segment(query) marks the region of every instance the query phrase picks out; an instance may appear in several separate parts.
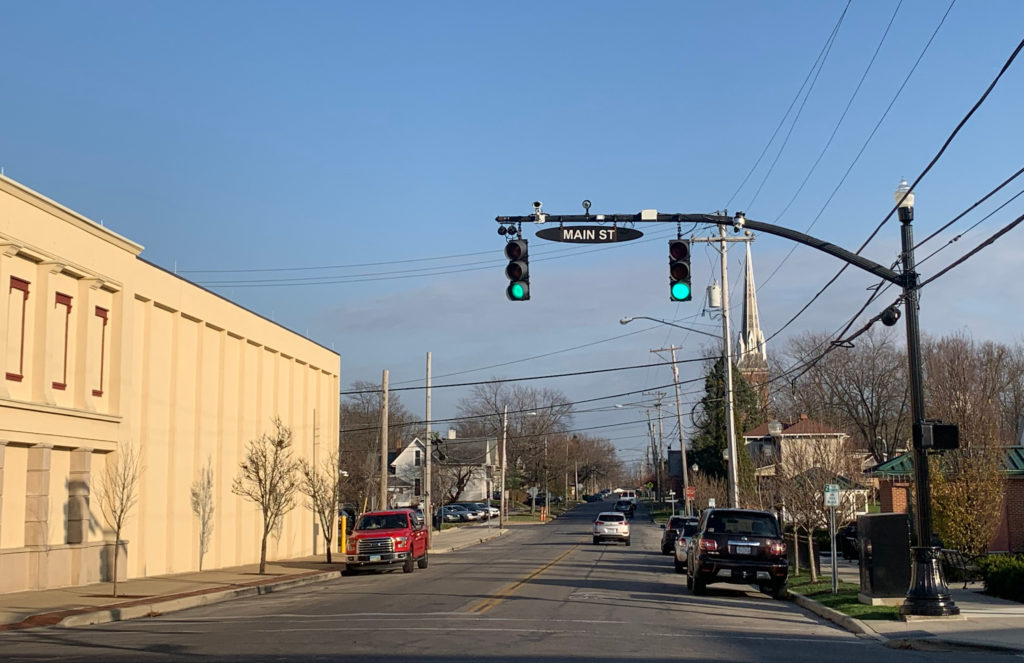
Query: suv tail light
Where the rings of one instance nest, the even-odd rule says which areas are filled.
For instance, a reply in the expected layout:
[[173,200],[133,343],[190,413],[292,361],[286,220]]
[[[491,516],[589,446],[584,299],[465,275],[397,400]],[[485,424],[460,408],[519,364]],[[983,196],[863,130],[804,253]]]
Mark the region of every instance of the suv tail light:
[[606,524],[602,521],[598,520],[599,521],[595,521],[595,525],[601,525]]
[[769,543],[769,550],[770,554],[780,556],[786,553],[786,543],[781,541],[773,541]]
[[713,539],[709,538],[700,538],[698,542],[698,546],[699,550],[704,551],[718,551],[717,541]]

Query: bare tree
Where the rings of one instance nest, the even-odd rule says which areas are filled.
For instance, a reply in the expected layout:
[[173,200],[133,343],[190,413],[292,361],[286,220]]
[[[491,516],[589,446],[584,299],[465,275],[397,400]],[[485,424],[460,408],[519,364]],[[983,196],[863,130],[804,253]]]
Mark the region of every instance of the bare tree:
[[302,479],[299,489],[307,498],[306,508],[314,512],[318,519],[325,540],[327,564],[332,562],[332,554],[331,545],[335,523],[338,517],[340,485],[340,472],[337,452],[330,452],[319,468],[305,459],[299,459],[299,469]]
[[[856,347],[835,349],[792,379],[788,389],[781,389],[776,395],[776,402],[781,414],[792,420],[805,413],[812,418],[832,425],[851,434],[854,446],[866,450],[879,463],[888,461],[905,448],[910,434],[910,411],[905,352],[898,347],[894,332],[877,331],[873,329],[859,339]],[[822,333],[809,333],[791,340],[786,351],[789,360],[799,365],[811,357],[816,357],[830,344],[830,336]]]
[[284,515],[295,507],[295,497],[298,487],[298,463],[291,457],[292,431],[276,416],[273,421],[275,431],[273,435],[265,433],[247,444],[245,456],[240,465],[240,473],[233,481],[232,492],[254,503],[260,508],[263,519],[259,572],[265,574],[268,536],[282,523]]
[[194,514],[198,519],[200,528],[199,535],[198,565],[201,572],[204,557],[208,549],[213,529],[214,500],[213,495],[213,478],[212,459],[208,458],[206,464],[200,471],[200,477],[191,485],[191,507]]
[[137,502],[138,494],[138,482],[143,469],[140,463],[139,451],[133,445],[126,445],[107,458],[106,468],[100,478],[98,499],[101,512],[106,522],[114,531],[113,597],[117,596],[119,553],[121,534],[130,512]]
[[471,397],[459,401],[457,408],[460,418],[470,418],[460,426],[460,433],[468,437],[500,437],[504,407],[508,405],[508,439],[506,451],[508,466],[507,479],[512,487],[541,486],[547,468],[544,450],[546,441],[550,445],[557,435],[565,433],[572,428],[573,406],[569,398],[558,390],[540,389],[496,381],[475,386]]
[[[380,424],[382,393],[380,384],[364,381],[354,381],[340,403],[340,422],[339,449],[340,467],[348,473],[348,477],[341,487],[340,501],[354,503],[362,509],[373,496],[377,495],[381,473],[380,462]],[[404,447],[409,439],[421,431],[417,431],[412,423],[416,418],[405,408],[397,394],[389,392],[388,423],[388,438],[391,443]]]
[[[811,541],[815,531],[828,526],[829,509],[824,505],[823,489],[826,484],[845,484],[848,488],[860,478],[859,458],[854,454],[849,453],[849,441],[823,436],[791,441],[788,448],[782,450],[774,465],[775,473],[774,491],[785,507],[785,516],[794,527],[794,538],[797,539],[802,529]],[[847,490],[838,509],[837,523],[852,519],[856,505],[851,493]],[[817,581],[817,568],[810,563],[812,581]],[[799,555],[799,545],[795,554]]]

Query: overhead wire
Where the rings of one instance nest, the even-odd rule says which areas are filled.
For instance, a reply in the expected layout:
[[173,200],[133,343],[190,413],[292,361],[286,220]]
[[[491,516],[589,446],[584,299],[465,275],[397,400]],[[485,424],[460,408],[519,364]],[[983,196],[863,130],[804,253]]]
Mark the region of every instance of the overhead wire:
[[[968,112],[958,123],[937,152],[910,186],[905,198],[932,169],[964,126],[988,97],[991,92],[1017,56],[1024,45],[1023,39],[1004,64],[994,79]],[[809,308],[839,277],[849,267],[850,263],[845,263],[834,276],[793,316],[781,327],[768,337],[767,341],[777,336]],[[858,256],[890,219],[902,202],[901,198],[854,253]]]

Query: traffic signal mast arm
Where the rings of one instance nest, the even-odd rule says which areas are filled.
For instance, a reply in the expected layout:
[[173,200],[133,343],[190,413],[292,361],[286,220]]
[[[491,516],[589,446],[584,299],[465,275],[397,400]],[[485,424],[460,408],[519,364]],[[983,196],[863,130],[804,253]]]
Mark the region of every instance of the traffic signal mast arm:
[[714,214],[675,214],[659,213],[654,210],[646,210],[635,214],[615,214],[553,215],[544,213],[519,216],[497,216],[496,221],[501,224],[544,223],[563,224],[595,223],[606,224],[620,224],[648,222],[667,223],[689,223],[733,226],[737,231],[744,228],[786,238],[824,252],[901,287],[908,285],[906,276],[833,244],[806,234],[780,226],[746,219],[741,212],[734,217]]

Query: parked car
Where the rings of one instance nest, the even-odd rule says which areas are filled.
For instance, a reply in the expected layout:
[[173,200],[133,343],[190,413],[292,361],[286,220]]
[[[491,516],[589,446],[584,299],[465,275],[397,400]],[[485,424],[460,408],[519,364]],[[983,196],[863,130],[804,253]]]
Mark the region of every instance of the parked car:
[[476,516],[475,520],[486,520],[489,516],[486,506],[480,503],[470,502],[452,502],[450,506],[461,506]]
[[635,504],[628,500],[618,500],[613,507],[614,510],[623,514],[629,519],[632,519],[635,511]]
[[676,573],[684,573],[686,569],[687,550],[691,540],[698,527],[699,519],[695,518],[687,518],[682,527],[679,531],[673,546],[674,550],[674,566]]
[[619,541],[624,542],[626,546],[630,546],[630,525],[628,520],[624,514],[617,512],[601,512],[596,518],[593,524],[593,544],[596,545],[603,541]]
[[359,517],[349,537],[346,558],[346,572],[364,568],[385,568],[401,565],[404,573],[411,573],[417,567],[424,570],[428,565],[429,533],[422,512],[411,509],[397,509],[393,510],[368,512]]
[[468,509],[465,505],[457,504],[450,504],[445,506],[460,514],[463,522],[480,520],[480,515],[474,510]]
[[673,554],[674,544],[678,533],[682,526],[688,519],[688,516],[674,515],[669,518],[667,524],[660,526],[663,531],[661,539],[661,548],[662,554],[667,555]]
[[686,585],[696,595],[704,594],[709,583],[756,584],[762,592],[768,593],[774,598],[785,598],[788,575],[788,565],[785,542],[775,515],[766,511],[739,509],[712,508],[705,511],[687,548]]
[[488,518],[495,518],[500,516],[500,509],[494,505],[490,505],[486,503],[478,503],[481,507],[485,509],[488,514]]
[[439,511],[443,522],[466,522],[469,518],[469,513],[466,509],[461,509],[450,506],[442,506]]

